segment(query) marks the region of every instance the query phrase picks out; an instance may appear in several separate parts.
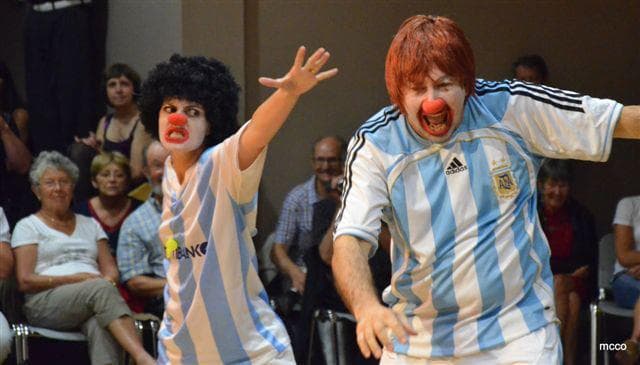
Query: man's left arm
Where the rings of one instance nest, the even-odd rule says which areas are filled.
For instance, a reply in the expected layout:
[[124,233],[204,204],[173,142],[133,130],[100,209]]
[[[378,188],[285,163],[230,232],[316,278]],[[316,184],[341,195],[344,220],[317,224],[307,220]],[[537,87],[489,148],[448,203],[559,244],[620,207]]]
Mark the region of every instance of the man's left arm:
[[640,139],[640,106],[623,106],[618,122],[614,131],[613,138],[635,139]]

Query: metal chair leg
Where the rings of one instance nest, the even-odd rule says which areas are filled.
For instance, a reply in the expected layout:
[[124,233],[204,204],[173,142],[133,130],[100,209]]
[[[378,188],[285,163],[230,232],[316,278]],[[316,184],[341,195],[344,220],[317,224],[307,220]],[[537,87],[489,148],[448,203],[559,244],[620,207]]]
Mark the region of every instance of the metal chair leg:
[[590,340],[591,344],[590,349],[590,365],[597,365],[598,350],[597,345],[598,347],[598,309],[597,304],[591,302],[590,307],[590,313],[591,321],[590,325],[591,333]]

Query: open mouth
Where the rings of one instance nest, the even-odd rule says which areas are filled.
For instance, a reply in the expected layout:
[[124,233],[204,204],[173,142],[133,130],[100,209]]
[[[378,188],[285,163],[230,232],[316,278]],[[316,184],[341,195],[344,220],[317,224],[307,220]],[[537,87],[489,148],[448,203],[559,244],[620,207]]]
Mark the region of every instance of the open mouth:
[[432,101],[425,100],[421,106],[418,117],[422,129],[431,135],[437,137],[442,136],[447,134],[451,127],[453,116],[447,104],[441,99],[437,99]]
[[177,144],[186,142],[189,138],[189,133],[187,129],[179,127],[174,126],[167,129],[164,135],[166,142],[171,143],[175,143]]

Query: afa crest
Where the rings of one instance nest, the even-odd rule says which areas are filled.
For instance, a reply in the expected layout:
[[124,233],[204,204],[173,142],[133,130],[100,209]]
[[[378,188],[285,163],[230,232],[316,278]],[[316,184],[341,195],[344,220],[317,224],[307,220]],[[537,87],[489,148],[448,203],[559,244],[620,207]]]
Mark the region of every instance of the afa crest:
[[511,170],[507,170],[496,173],[492,175],[493,181],[493,187],[496,194],[499,198],[507,199],[512,198],[516,196],[519,190],[517,183],[513,175]]

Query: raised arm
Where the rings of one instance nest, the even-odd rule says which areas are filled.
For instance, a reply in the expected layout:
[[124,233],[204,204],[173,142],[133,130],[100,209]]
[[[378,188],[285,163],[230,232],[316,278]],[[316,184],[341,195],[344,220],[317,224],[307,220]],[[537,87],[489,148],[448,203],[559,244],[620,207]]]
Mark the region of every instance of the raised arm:
[[416,335],[405,316],[395,312],[381,303],[377,296],[367,258],[367,253],[370,245],[352,236],[342,235],[335,240],[332,262],[332,267],[337,288],[343,300],[357,320],[357,343],[363,355],[368,359],[372,354],[379,359],[383,353],[380,344],[392,351],[393,346],[390,336],[390,330],[400,343],[406,343],[408,334]]
[[335,76],[339,72],[336,68],[318,73],[330,57],[330,53],[320,47],[304,64],[306,50],[305,47],[299,47],[293,65],[287,74],[283,78],[275,79],[262,77],[258,80],[262,85],[278,89],[266,100],[260,105],[254,113],[249,124],[240,138],[238,157],[241,171],[245,169],[251,165],[281,127],[301,95],[312,89],[319,82]]
[[640,106],[623,106],[620,117],[616,127],[613,134],[614,138],[635,139],[640,139]]

